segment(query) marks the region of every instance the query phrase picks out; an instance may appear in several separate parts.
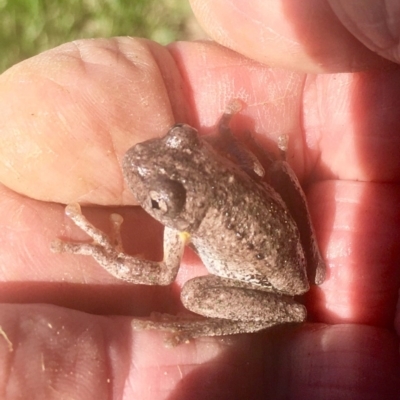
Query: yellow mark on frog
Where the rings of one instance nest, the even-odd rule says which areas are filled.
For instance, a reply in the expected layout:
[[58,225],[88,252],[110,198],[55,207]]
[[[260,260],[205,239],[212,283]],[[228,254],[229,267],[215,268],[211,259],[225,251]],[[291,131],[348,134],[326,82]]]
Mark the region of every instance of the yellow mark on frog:
[[189,244],[191,240],[191,236],[190,233],[183,231],[184,232],[179,232],[179,235],[182,241],[184,241],[184,244],[187,245]]

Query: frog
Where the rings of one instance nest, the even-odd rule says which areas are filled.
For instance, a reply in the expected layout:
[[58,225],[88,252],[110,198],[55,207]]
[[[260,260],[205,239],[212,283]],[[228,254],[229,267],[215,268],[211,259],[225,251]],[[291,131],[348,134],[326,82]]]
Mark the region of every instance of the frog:
[[111,213],[111,234],[107,235],[90,223],[82,213],[79,204],[68,204],[65,210],[67,216],[93,239],[91,243],[57,240],[51,245],[54,252],[79,254],[93,257],[101,267],[120,280],[140,285],[170,285],[176,278],[186,246],[190,246],[198,255],[208,270],[208,275],[198,276],[186,281],[181,290],[181,303],[190,313],[183,315],[153,314],[146,318],[132,318],[132,328],[136,330],[152,329],[170,332],[165,338],[166,346],[175,346],[199,337],[218,336],[257,332],[276,325],[291,323],[301,323],[306,320],[307,310],[295,297],[305,294],[312,284],[321,284],[325,278],[325,264],[318,246],[305,195],[295,173],[286,160],[287,136],[281,135],[278,142],[280,156],[273,156],[252,139],[246,144],[239,141],[230,128],[232,117],[242,109],[243,101],[234,98],[227,106],[217,124],[216,134],[201,135],[194,127],[184,123],[177,123],[170,128],[166,135],[135,144],[125,154],[122,164],[123,175],[138,203],[147,213],[164,225],[163,260],[158,262],[123,253],[120,231],[122,216]]

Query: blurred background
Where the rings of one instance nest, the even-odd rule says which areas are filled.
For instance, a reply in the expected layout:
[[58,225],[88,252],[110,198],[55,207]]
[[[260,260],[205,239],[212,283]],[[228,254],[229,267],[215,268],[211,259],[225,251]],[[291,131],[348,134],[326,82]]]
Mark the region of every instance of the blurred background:
[[167,44],[176,40],[192,40],[201,39],[206,37],[193,16],[188,0],[39,0],[0,0],[0,73],[14,64],[48,49],[66,42],[82,38],[87,38],[121,36],[137,36],[149,38],[162,44]]

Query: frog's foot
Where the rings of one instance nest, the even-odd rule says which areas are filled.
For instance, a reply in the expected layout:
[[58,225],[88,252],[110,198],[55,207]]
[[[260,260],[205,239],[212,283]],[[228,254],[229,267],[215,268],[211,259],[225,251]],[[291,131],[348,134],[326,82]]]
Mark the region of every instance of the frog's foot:
[[227,105],[224,112],[220,118],[218,122],[218,132],[223,135],[228,135],[229,140],[233,136],[230,129],[230,123],[232,119],[232,117],[240,111],[243,107],[243,102],[239,99],[232,99]]
[[51,250],[56,253],[71,253],[92,256],[104,269],[117,278],[131,283],[151,285],[168,285],[175,279],[181,260],[185,244],[185,236],[175,231],[166,228],[164,232],[164,260],[160,262],[151,261],[128,255],[123,252],[121,241],[120,230],[123,219],[119,214],[113,214],[110,216],[111,226],[111,235],[109,236],[94,226],[84,217],[78,204],[71,204],[66,207],[66,215],[80,228],[92,238],[92,243],[71,242],[59,240],[54,241],[51,246]]
[[265,175],[265,171],[262,165],[255,155],[238,140],[233,134],[230,128],[230,124],[232,117],[242,109],[244,104],[240,99],[233,99],[227,105],[224,112],[218,122],[218,135],[210,138],[209,139],[215,148],[225,157],[232,159],[236,162],[246,171],[250,173],[255,173],[258,177],[262,177]]
[[110,214],[111,230],[111,235],[109,236],[94,226],[83,216],[80,205],[77,203],[66,205],[65,213],[75,224],[93,239],[93,243],[80,243],[68,242],[60,240],[55,240],[51,245],[51,250],[56,253],[68,253],[90,255],[96,248],[101,247],[110,255],[114,255],[123,252],[121,240],[120,229],[123,219],[121,215],[117,214]]
[[171,332],[171,334],[165,337],[164,342],[167,347],[174,347],[180,344],[188,343],[193,339],[198,337],[213,336],[222,336],[236,334],[246,332],[256,332],[267,328],[274,325],[274,322],[256,321],[234,321],[226,319],[214,318],[207,318],[199,316],[177,316],[166,314],[151,313],[150,319],[132,319],[132,328],[135,330],[156,330],[160,331]]
[[287,134],[281,134],[278,138],[277,144],[279,149],[281,153],[281,158],[284,162],[286,159],[286,155],[288,147],[288,144],[289,138]]

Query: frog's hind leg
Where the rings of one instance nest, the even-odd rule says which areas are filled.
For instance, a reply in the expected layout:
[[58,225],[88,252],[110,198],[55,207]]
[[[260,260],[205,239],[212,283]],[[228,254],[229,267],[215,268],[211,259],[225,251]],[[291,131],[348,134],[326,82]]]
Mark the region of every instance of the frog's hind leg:
[[204,138],[211,143],[214,149],[222,156],[231,160],[237,164],[250,175],[255,174],[258,178],[265,176],[265,171],[262,165],[254,154],[248,149],[244,145],[232,132],[230,126],[231,121],[234,115],[238,113],[243,107],[243,102],[238,99],[234,99],[229,102],[217,124],[217,132],[213,135],[205,136]]
[[269,323],[257,321],[252,321],[249,325],[249,321],[235,321],[219,318],[206,318],[199,316],[176,316],[168,314],[151,313],[151,319],[132,319],[132,326],[134,330],[155,330],[169,332],[172,334],[166,336],[164,340],[166,347],[174,347],[180,344],[188,343],[193,339],[198,337],[215,336],[223,336],[245,332],[247,333],[260,331],[274,325],[274,321]]
[[181,295],[182,301],[186,308],[207,318],[193,317],[176,317],[164,315],[160,318],[149,320],[133,320],[132,324],[135,329],[154,329],[174,332],[166,340],[167,345],[175,345],[183,342],[187,342],[192,338],[204,336],[216,336],[255,332],[277,324],[288,322],[302,322],[306,317],[306,311],[304,306],[294,302],[292,297],[279,294],[265,290],[257,290],[254,285],[212,275],[208,275],[191,279],[184,285]]
[[307,261],[307,273],[309,281],[313,283],[320,284],[324,281],[326,266],[320,251],[318,245],[305,194],[295,173],[286,160],[286,154],[288,142],[288,135],[281,135],[278,140],[278,146],[281,152],[281,160],[277,160],[272,164],[268,171],[268,182],[279,194],[288,208],[299,229],[300,237]]

